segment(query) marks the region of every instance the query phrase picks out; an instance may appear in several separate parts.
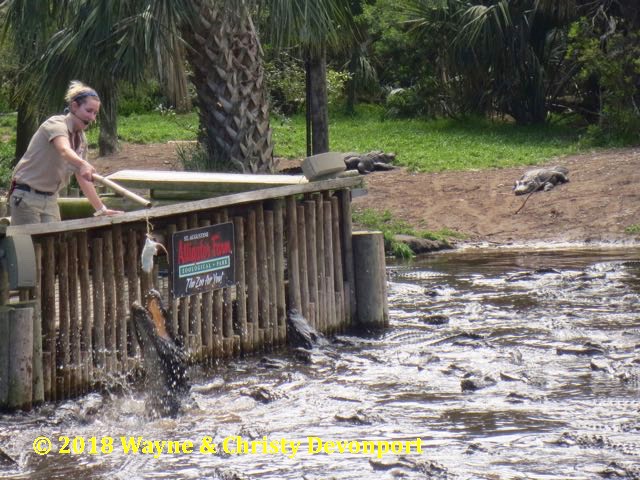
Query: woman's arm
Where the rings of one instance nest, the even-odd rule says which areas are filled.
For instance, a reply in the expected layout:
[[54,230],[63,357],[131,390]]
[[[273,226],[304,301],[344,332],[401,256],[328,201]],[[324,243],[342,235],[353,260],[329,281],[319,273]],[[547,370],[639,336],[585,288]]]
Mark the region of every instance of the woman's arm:
[[95,171],[95,168],[82,158],[72,149],[69,141],[66,136],[57,136],[52,141],[53,144],[57,151],[65,161],[77,168],[77,174],[89,182],[92,182],[92,175]]
[[96,211],[96,215],[113,215],[119,213],[123,213],[122,211],[109,209],[104,205],[96,191],[95,187],[92,181],[88,181],[77,172],[75,175],[79,185],[85,196]]

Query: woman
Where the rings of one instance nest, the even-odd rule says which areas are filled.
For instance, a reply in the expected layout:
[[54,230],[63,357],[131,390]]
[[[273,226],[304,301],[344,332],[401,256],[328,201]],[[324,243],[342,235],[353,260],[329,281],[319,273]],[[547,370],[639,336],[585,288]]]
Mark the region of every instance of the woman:
[[95,189],[92,176],[96,169],[87,162],[87,142],[84,130],[95,120],[100,108],[100,100],[95,90],[78,81],[72,81],[65,96],[68,114],[51,116],[38,129],[32,138],[25,153],[14,169],[10,193],[11,225],[18,225],[36,223],[46,223],[60,220],[60,211],[57,203],[58,191],[69,183],[71,174],[74,174],[82,191],[96,211],[94,215],[113,215],[122,211],[108,209],[102,202]]

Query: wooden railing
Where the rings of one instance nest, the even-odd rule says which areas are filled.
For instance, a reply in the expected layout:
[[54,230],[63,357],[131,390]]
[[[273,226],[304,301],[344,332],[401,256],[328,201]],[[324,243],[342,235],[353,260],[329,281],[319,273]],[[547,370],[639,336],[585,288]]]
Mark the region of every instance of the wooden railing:
[[[131,304],[151,288],[157,288],[166,300],[172,329],[195,361],[206,362],[276,348],[287,343],[286,315],[291,308],[300,311],[317,330],[328,333],[341,331],[355,319],[356,306],[354,265],[352,249],[351,189],[360,186],[361,179],[352,177],[272,188],[125,213],[112,217],[99,217],[44,224],[7,227],[7,235],[28,234],[33,238],[36,255],[37,281],[35,288],[8,291],[5,274],[0,281],[1,303],[7,307],[27,306],[33,310],[33,358],[31,403],[70,398],[87,392],[109,375],[127,373],[139,356],[129,313]],[[234,226],[235,286],[176,299],[172,298],[167,258],[157,257],[153,273],[141,271],[140,254],[147,232],[152,231],[170,251],[172,233],[230,221]]]

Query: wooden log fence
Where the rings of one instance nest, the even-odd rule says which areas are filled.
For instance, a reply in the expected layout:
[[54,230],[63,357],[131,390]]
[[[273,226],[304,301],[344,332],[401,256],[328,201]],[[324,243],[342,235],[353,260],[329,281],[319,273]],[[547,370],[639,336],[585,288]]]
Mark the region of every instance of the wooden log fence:
[[[3,318],[32,318],[33,339],[20,347],[33,353],[34,370],[29,379],[28,400],[7,400],[8,383],[0,385],[0,408],[24,408],[45,401],[56,401],[78,396],[98,387],[113,375],[125,375],[138,363],[140,354],[129,313],[132,302],[140,301],[149,288],[158,288],[170,313],[168,329],[183,345],[194,362],[208,363],[277,348],[287,344],[287,311],[294,309],[302,313],[317,330],[327,333],[340,332],[356,322],[356,300],[351,218],[350,190],[361,185],[361,179],[351,177],[253,191],[122,214],[118,216],[73,220],[50,224],[9,227],[6,234],[30,234],[35,245],[37,276],[36,288],[9,292],[2,299]],[[177,232],[231,221],[235,230],[233,247],[235,282],[232,286],[173,300],[167,260],[161,253],[156,259],[154,270],[150,275],[141,270],[140,253],[149,229],[172,252],[171,237]],[[15,329],[14,323],[0,323],[0,331]],[[0,275],[0,290],[7,290],[6,275]],[[7,369],[6,351],[0,359],[0,370]],[[29,298],[27,309],[17,300]],[[23,368],[24,356],[20,356],[20,365],[13,370]],[[18,388],[26,391],[26,383],[22,382]]]

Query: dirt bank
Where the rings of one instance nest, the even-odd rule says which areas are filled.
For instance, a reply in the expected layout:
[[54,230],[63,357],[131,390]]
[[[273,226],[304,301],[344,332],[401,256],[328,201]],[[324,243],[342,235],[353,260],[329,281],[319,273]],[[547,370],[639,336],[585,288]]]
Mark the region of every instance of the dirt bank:
[[[367,175],[368,195],[354,199],[354,209],[373,208],[380,211],[390,210],[395,218],[403,219],[419,229],[437,230],[447,228],[466,234],[470,242],[482,241],[502,244],[538,241],[569,242],[640,242],[640,235],[625,234],[625,227],[640,223],[640,147],[568,156],[550,163],[568,167],[570,182],[550,191],[533,194],[519,214],[515,214],[526,197],[515,197],[511,190],[513,184],[526,168],[514,168],[428,174],[411,173],[402,168],[388,172],[377,172]],[[104,174],[123,169],[180,169],[173,144],[134,145],[125,143],[116,155],[97,158],[93,161],[99,172]],[[281,167],[289,167],[300,162],[289,161],[281,163]]]

